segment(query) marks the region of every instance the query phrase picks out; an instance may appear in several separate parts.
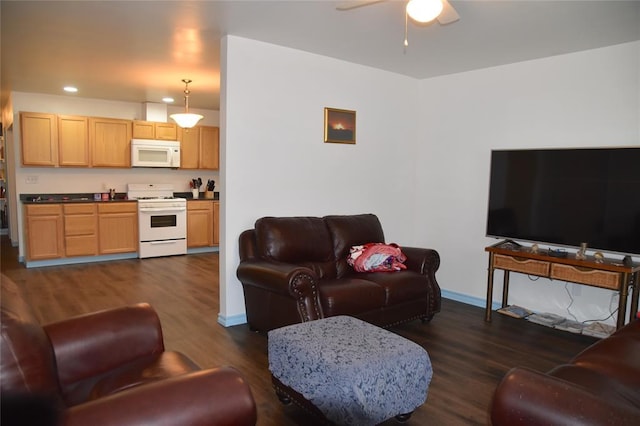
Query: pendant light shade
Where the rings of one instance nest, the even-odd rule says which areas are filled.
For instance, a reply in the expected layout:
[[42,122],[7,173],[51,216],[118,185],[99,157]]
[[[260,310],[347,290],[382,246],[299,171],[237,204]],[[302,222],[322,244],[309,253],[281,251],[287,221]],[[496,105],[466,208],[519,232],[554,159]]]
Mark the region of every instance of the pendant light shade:
[[440,15],[443,9],[443,5],[442,0],[411,0],[407,3],[406,10],[409,17],[418,22],[426,23],[431,21]]
[[195,126],[203,117],[202,115],[193,113],[189,113],[189,107],[188,100],[190,92],[187,85],[193,81],[186,79],[181,80],[185,83],[185,88],[184,92],[185,96],[185,113],[170,114],[170,118],[176,122],[179,127],[187,129]]

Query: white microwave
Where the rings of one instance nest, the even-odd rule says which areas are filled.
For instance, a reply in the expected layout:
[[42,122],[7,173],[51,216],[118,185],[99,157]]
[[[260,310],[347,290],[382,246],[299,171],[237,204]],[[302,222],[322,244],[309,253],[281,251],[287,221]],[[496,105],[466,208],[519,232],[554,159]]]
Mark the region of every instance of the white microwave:
[[131,144],[131,163],[132,167],[155,167],[176,168],[180,167],[180,141],[175,141],[136,139],[132,139]]

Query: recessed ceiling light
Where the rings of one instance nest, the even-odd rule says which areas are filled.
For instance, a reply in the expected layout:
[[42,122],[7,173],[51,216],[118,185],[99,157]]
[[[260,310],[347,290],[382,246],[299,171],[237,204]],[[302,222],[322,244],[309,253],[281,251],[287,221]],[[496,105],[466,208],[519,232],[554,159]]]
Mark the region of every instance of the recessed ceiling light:
[[65,92],[74,93],[78,92],[78,89],[76,87],[70,86],[65,86],[63,89]]
[[169,97],[166,97],[162,98],[162,101],[166,103],[172,103],[174,102],[174,98]]

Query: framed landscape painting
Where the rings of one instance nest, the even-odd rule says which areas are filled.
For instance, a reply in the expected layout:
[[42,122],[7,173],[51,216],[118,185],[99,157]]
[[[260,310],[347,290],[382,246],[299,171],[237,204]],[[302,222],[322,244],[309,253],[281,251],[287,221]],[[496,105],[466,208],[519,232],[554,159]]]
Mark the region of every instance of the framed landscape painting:
[[356,144],[356,111],[331,108],[325,108],[324,111],[325,115],[324,124],[324,143],[331,143]]

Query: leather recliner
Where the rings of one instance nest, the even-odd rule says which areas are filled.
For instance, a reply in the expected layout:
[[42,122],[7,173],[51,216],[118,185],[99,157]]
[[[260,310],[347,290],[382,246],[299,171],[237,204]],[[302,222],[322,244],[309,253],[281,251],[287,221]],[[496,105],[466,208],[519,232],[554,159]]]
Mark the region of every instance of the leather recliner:
[[494,426],[562,425],[591,426],[601,425],[634,426],[640,424],[640,319],[636,319],[618,330],[610,336],[595,343],[574,357],[570,362],[560,365],[545,373],[526,368],[513,368],[505,376],[495,390],[491,408],[491,419]]
[[382,327],[387,327],[418,319],[429,321],[441,308],[441,291],[435,277],[440,261],[438,252],[432,249],[401,246],[402,251],[406,257],[406,270],[391,272],[356,272],[346,261],[352,246],[385,242],[381,223],[375,214],[359,214],[318,217],[264,217],[257,220],[254,229],[244,231],[239,238],[240,263],[237,269],[237,275],[243,286],[247,318],[250,329],[263,332],[296,323],[339,315],[349,315]]
[[96,312],[41,326],[20,293],[18,286],[2,274],[0,361],[0,391],[2,395],[2,424],[93,425],[255,425],[257,414],[251,390],[238,371],[231,367],[202,370],[186,356],[178,352],[165,351],[159,317],[149,304],[140,304]]

